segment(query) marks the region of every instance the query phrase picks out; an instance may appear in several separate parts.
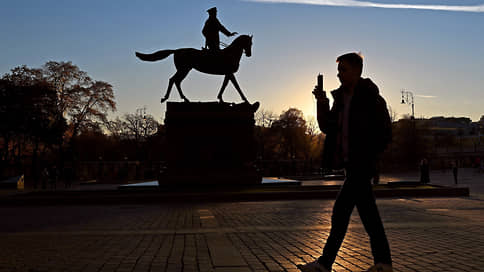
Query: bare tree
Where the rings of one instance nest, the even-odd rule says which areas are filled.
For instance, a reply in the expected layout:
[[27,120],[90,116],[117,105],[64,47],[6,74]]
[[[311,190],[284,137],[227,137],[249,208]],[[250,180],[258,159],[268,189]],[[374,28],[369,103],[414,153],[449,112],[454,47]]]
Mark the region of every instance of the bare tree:
[[280,138],[279,144],[281,153],[284,157],[294,159],[299,151],[304,149],[307,126],[302,111],[298,109],[294,108],[290,108],[286,111],[283,111],[278,120],[274,121],[271,128],[279,132]]
[[124,128],[125,126],[122,120],[118,117],[115,117],[117,118],[113,120],[109,120],[104,123],[104,126],[108,131],[110,135],[116,137],[116,138],[120,138],[124,137]]
[[25,65],[22,65],[11,69],[10,73],[5,74],[2,79],[9,81],[13,83],[18,86],[31,86],[36,84],[39,82],[44,81],[42,69],[34,69],[30,68]]
[[122,118],[117,117],[115,120],[107,122],[106,126],[112,135],[118,137],[122,139],[128,139],[133,140],[137,142],[141,142],[145,140],[150,136],[154,135],[158,130],[159,124],[152,115],[146,114],[146,108],[144,107],[142,108],[138,108],[135,113],[130,113],[124,114]]
[[128,135],[138,141],[145,139],[150,136],[156,133],[159,125],[152,115],[146,115],[146,107],[142,108],[136,109],[136,113],[132,114],[125,114],[124,117],[126,127],[125,128],[128,133]]
[[69,107],[67,113],[70,118],[70,123],[72,131],[72,135],[77,135],[78,131],[84,127],[89,126],[96,122],[100,122],[104,123],[107,119],[107,111],[116,111],[116,105],[114,99],[114,93],[111,85],[102,81],[91,82],[87,87],[80,87],[72,94],[76,93],[70,99],[72,103]]
[[318,123],[314,116],[309,116],[305,119],[307,119],[306,124],[306,134],[311,137],[313,137],[319,134],[320,132]]
[[10,73],[5,75],[3,78],[24,85],[33,84],[40,81],[46,82],[54,88],[57,96],[56,104],[58,112],[62,113],[62,116],[67,118],[70,130],[70,134],[74,136],[85,126],[93,126],[97,122],[105,120],[109,111],[115,111],[116,107],[112,85],[102,81],[93,81],[86,73],[70,62],[63,62],[49,61],[40,69],[33,69],[26,66],[21,66],[13,68]]
[[81,94],[77,93],[83,88],[86,88],[92,85],[92,80],[87,74],[87,73],[81,70],[75,65],[70,62],[64,62],[48,61],[42,68],[42,72],[47,81],[53,85],[58,95],[58,106],[60,111],[65,115],[72,107],[76,107],[77,99]]
[[266,128],[271,127],[272,123],[276,120],[277,120],[277,115],[271,111],[263,109],[261,109],[256,113],[255,117],[255,121],[257,126],[264,127]]
[[398,114],[389,104],[388,106],[388,110],[390,117],[391,123],[394,123],[396,120],[397,122]]

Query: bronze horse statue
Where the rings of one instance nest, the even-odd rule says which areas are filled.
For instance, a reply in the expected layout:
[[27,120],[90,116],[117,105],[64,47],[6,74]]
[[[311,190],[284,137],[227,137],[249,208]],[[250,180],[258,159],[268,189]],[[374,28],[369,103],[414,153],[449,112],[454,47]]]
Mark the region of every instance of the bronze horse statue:
[[169,83],[167,91],[165,95],[161,100],[161,104],[168,99],[173,85],[175,84],[181,98],[186,102],[190,102],[184,95],[181,88],[181,83],[190,71],[193,68],[203,73],[219,75],[225,75],[224,80],[220,91],[217,97],[220,102],[223,102],[222,95],[229,81],[230,80],[238,92],[241,97],[245,102],[249,103],[247,99],[242,92],[234,75],[238,70],[241,57],[244,51],[247,57],[251,57],[252,36],[246,35],[240,35],[228,46],[224,49],[219,51],[199,50],[192,48],[184,48],[173,50],[161,50],[151,54],[144,54],[136,52],[137,57],[144,61],[156,61],[164,59],[174,53],[174,61],[177,72],[169,79]]

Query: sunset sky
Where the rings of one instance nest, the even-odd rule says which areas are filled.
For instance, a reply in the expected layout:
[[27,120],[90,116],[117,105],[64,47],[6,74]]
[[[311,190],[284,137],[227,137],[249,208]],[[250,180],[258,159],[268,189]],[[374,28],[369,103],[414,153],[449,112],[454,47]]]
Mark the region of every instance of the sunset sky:
[[[107,81],[114,86],[118,111],[115,115],[134,111],[143,106],[158,119],[162,119],[166,107],[158,103],[175,71],[172,57],[156,63],[142,62],[134,57],[134,51],[148,52],[186,47],[200,48],[204,43],[201,30],[207,17],[206,9],[217,6],[219,20],[231,31],[253,35],[252,58],[243,57],[236,77],[250,102],[260,101],[262,108],[279,114],[290,107],[300,108],[307,116],[315,114],[315,102],[311,94],[318,72],[324,75],[325,90],[335,89],[339,85],[336,75],[336,57],[347,52],[359,51],[365,56],[363,76],[371,78],[380,88],[389,105],[400,115],[410,113],[410,106],[400,104],[402,89],[415,93],[415,117],[448,116],[468,116],[476,122],[484,113],[484,0],[373,0],[366,1],[348,0],[255,0],[185,1],[181,0],[111,1],[96,0],[72,1],[50,0],[3,1],[0,11],[0,75],[6,74],[13,67],[25,64],[30,67],[39,67],[47,61],[71,61],[97,80]],[[185,95],[193,101],[215,101],[224,77],[201,74],[193,69],[182,84]],[[235,90],[230,83],[225,92],[225,101],[241,102]],[[174,89],[169,101],[182,101]],[[233,39],[221,35],[221,42],[230,43]]]

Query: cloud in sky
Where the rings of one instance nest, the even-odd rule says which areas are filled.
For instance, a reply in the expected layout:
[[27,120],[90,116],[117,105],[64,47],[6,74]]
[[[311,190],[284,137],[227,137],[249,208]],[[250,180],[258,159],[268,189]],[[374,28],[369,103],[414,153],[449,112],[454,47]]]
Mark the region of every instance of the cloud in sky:
[[417,97],[426,98],[437,98],[437,96],[427,95],[416,95]]
[[349,0],[245,0],[253,2],[278,3],[287,3],[300,4],[315,5],[330,6],[353,7],[369,7],[378,8],[401,9],[411,9],[428,10],[445,11],[468,12],[477,12],[481,13],[484,12],[484,4],[476,5],[436,5],[414,4],[392,3],[378,3],[365,1]]

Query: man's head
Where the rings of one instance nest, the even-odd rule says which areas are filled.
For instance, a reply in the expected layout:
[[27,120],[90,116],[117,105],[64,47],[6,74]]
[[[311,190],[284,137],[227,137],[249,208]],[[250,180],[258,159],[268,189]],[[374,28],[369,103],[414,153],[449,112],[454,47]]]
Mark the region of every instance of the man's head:
[[209,16],[216,16],[217,14],[217,8],[215,7],[213,7],[207,10],[208,14],[209,12]]
[[360,77],[361,77],[363,65],[363,58],[357,53],[348,53],[338,57],[336,61],[338,64],[338,77],[340,81],[343,86],[350,86],[356,84]]

